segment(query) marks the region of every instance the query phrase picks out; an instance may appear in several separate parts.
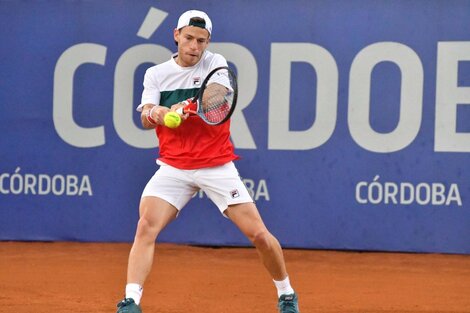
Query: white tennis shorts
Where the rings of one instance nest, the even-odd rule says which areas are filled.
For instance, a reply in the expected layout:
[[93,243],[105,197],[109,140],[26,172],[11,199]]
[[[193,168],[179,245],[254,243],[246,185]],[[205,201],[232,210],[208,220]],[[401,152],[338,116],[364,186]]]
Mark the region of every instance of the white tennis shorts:
[[241,179],[237,169],[232,161],[221,166],[192,170],[182,170],[169,165],[161,161],[156,161],[160,167],[149,181],[143,191],[142,197],[151,196],[158,197],[171,203],[179,212],[200,189],[213,201],[223,215],[225,216],[224,212],[230,205],[242,203],[253,202],[253,200]]

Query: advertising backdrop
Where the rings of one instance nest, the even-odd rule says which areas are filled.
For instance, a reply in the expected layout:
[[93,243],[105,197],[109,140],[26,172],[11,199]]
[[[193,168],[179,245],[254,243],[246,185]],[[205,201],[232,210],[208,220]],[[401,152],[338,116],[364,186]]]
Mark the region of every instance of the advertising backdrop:
[[[153,131],[141,129],[139,113],[134,110],[140,101],[144,71],[150,66],[168,60],[176,48],[172,35],[179,15],[190,8],[208,12],[214,26],[209,50],[223,54],[238,74],[240,91],[238,106],[232,121],[232,140],[241,159],[237,166],[268,227],[285,247],[295,248],[470,253],[470,25],[470,1],[340,1],[54,1],[0,1],[0,240],[131,242],[133,240],[141,191],[157,168],[158,143]],[[163,242],[242,246],[250,244],[202,193],[198,193],[177,219],[158,238]]]

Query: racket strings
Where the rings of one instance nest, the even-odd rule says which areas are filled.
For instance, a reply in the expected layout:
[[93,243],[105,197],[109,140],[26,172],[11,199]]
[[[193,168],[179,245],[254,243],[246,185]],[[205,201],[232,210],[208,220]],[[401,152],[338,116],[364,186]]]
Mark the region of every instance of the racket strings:
[[212,83],[205,88],[202,104],[202,111],[205,117],[209,122],[214,123],[218,123],[224,120],[230,113],[234,98],[234,92],[225,86],[217,83]]

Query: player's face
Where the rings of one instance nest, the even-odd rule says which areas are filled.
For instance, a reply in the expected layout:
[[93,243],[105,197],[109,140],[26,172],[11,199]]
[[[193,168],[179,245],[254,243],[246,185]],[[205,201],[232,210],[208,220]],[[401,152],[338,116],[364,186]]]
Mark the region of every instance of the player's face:
[[178,44],[178,56],[176,62],[181,66],[185,67],[189,67],[195,65],[201,58],[204,51],[207,47],[209,43],[210,39],[209,34],[207,30],[199,27],[192,26],[188,26],[178,30],[174,30],[174,39]]

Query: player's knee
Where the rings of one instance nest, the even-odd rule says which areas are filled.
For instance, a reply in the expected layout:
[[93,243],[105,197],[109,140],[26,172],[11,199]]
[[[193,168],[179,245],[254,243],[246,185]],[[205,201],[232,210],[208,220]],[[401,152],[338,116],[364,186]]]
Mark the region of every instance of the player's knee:
[[271,235],[268,231],[264,230],[259,232],[254,235],[252,241],[255,247],[260,250],[267,250],[271,248]]
[[158,230],[156,226],[152,224],[149,220],[143,217],[142,216],[139,220],[137,227],[136,236],[137,238],[146,240],[150,240],[154,241],[155,239],[158,234]]

